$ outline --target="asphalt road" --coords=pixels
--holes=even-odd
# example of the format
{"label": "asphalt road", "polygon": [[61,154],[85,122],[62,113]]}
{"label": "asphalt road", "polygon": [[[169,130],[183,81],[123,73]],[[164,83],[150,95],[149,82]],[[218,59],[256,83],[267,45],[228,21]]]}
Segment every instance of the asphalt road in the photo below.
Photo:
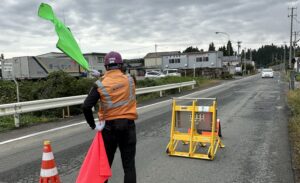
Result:
{"label": "asphalt road", "polygon": [[[169,139],[169,135],[171,115],[171,100],[161,101],[157,104],[139,106],[139,120],[137,120],[137,146],[136,165],[138,182],[145,183],[161,182],[165,183],[172,182],[192,182],[208,182],[212,183],[219,182],[275,182],[290,183],[294,182],[291,162],[290,147],[288,139],[287,117],[288,113],[285,102],[285,94],[287,86],[280,78],[277,72],[274,79],[261,79],[258,75],[235,81],[227,82],[219,86],[189,94],[188,97],[218,97],[218,114],[222,124],[223,142],[227,147],[219,150],[213,161],[166,156],[165,149]],[[42,139],[50,139],[62,182],[74,182],[82,162],[92,140],[94,133],[84,123],[72,127],[54,131],[11,142],[0,144],[0,182],[37,182],[39,175],[42,152]],[[0,134],[1,141],[29,134],[35,131],[50,128],[49,125],[29,128],[6,134]],[[123,182],[123,170],[118,152],[113,165],[113,176],[110,181],[114,183]],[[75,119],[69,123],[77,123],[81,119]],[[64,125],[65,121],[51,126]]]}

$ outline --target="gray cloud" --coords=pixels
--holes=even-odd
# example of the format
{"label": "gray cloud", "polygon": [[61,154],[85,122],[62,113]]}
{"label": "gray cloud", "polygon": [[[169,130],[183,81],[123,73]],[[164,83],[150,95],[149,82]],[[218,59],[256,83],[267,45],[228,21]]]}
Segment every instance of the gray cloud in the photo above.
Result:
{"label": "gray cloud", "polygon": [[[289,40],[289,19],[287,18],[289,6],[297,5],[297,1],[267,0],[238,0],[213,0],[209,1],[201,0],[190,0],[186,1],[178,0],[128,0],[124,1],[116,0],[75,0],[53,1],[47,1],[52,6],[58,17],[68,25],[79,42],[84,52],[105,52],[111,50],[123,50],[124,57],[137,57],[154,50],[154,44],[158,44],[159,50],[182,50],[188,45],[198,46],[200,48],[207,49],[209,43],[213,41],[218,46],[224,45],[228,38],[224,35],[215,35],[216,31],[228,32],[233,43],[239,40],[243,41],[243,46],[255,48],[261,45],[274,42],[279,44]],[[56,38],[53,26],[50,22],[40,19],[37,15],[38,7],[42,0],[30,0],[23,1],[11,0],[3,0],[2,4],[0,22],[0,51],[9,56],[25,55],[29,52],[33,55],[51,51],[55,51]]]}

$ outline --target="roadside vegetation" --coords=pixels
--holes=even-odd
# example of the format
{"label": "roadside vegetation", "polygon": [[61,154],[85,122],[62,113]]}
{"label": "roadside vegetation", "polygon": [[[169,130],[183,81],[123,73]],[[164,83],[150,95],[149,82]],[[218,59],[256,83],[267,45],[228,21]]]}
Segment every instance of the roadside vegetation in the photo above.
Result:
{"label": "roadside vegetation", "polygon": [[291,110],[292,114],[292,115],[289,121],[289,133],[291,145],[292,156],[293,166],[295,177],[295,182],[300,182],[300,91],[298,88],[297,90],[289,91],[288,94],[288,104]]}
{"label": "roadside vegetation", "polygon": [[[84,78],[75,78],[61,71],[57,72],[54,72],[49,75],[47,79],[32,81],[25,80],[19,81],[20,98],[20,102],[36,100],[55,98],[82,95],[87,94],[96,79]],[[53,109],[22,114],[20,116],[20,125],[23,127],[39,123],[50,122],[62,118],[62,107],[57,109]],[[17,102],[16,90],[14,82],[8,81],[0,80],[0,104],[13,103]],[[162,85],[173,83],[192,81],[193,77],[164,77],[166,78],[154,79],[148,79],[137,81],[137,88],[141,88],[146,87]],[[14,121],[13,116],[0,117],[0,132],[14,128]],[[211,85],[216,84],[217,80],[213,80],[197,77],[195,79],[197,83],[195,87],[207,87]],[[152,99],[159,97],[159,92],[155,93],[147,94],[137,96],[138,103],[139,102]],[[81,110],[80,106],[70,106],[70,113],[73,115],[81,114]],[[174,89],[163,92],[164,95],[175,94],[179,92],[178,89]],[[189,90],[192,88],[190,87],[185,87],[180,91]]]}

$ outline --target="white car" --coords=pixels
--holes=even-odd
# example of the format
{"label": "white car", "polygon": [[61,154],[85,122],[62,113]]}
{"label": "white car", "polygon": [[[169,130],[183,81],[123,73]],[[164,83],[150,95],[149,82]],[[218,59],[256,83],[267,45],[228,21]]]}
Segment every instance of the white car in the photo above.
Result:
{"label": "white car", "polygon": [[261,77],[264,78],[268,78],[266,77],[273,78],[274,77],[274,73],[272,69],[262,69],[261,73]]}
{"label": "white car", "polygon": [[167,76],[158,71],[147,71],[145,75],[145,78],[162,78]]}
{"label": "white car", "polygon": [[164,75],[169,76],[181,76],[181,75],[178,71],[178,69],[165,69],[163,72]]}

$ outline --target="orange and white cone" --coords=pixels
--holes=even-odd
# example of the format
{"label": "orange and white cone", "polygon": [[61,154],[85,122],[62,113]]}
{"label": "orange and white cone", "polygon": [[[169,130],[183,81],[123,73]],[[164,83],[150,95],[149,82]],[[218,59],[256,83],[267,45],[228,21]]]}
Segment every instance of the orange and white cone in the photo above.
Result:
{"label": "orange and white cone", "polygon": [[45,141],[44,142],[43,153],[42,160],[40,176],[39,183],[60,183],[60,179],[58,173],[56,165],[52,151],[50,143],[51,142],[47,140]]}

